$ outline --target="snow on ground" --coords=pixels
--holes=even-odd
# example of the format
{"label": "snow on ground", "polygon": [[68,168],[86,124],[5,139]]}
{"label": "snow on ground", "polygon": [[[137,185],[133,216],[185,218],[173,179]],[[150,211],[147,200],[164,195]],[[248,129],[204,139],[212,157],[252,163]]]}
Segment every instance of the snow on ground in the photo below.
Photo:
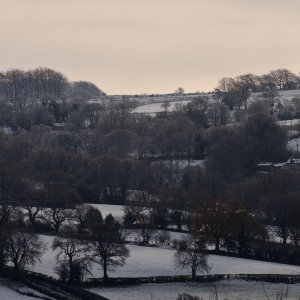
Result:
{"label": "snow on ground", "polygon": [[159,163],[163,162],[165,165],[170,166],[174,166],[184,169],[182,168],[191,167],[195,167],[197,166],[201,168],[205,168],[206,159],[199,160],[195,159],[197,160],[190,159],[192,160],[182,159],[176,159],[170,160],[164,159],[166,160],[158,160],[155,162]]}
{"label": "snow on ground", "polygon": [[[278,89],[277,93],[277,97],[278,97],[280,101],[290,101],[294,98],[299,98],[300,96],[300,90],[285,90],[279,91]],[[258,97],[262,96],[263,92],[255,92],[257,93],[253,93],[252,96],[257,97]]]}
{"label": "snow on ground", "polygon": [[300,119],[288,119],[290,120],[285,120],[277,121],[277,125],[278,124],[282,126],[287,126],[292,128],[293,126],[298,124],[300,123]]}
{"label": "snow on ground", "polygon": [[33,298],[28,296],[22,295],[11,289],[5,286],[1,285],[0,286],[0,299],[18,300],[29,299],[33,299]]}
{"label": "snow on ground", "polygon": [[[144,113],[148,114],[162,112],[165,110],[161,107],[162,103],[153,103],[151,104],[143,105],[139,106],[135,109],[135,113]],[[189,100],[185,100],[181,101],[167,102],[171,105],[168,107],[168,111],[172,111],[175,109],[176,105],[176,104],[180,104],[185,105],[191,101]]]}
{"label": "snow on ground", "polygon": [[124,206],[120,205],[99,204],[94,204],[88,203],[87,204],[92,206],[98,209],[101,213],[104,219],[108,214],[112,214],[114,217],[119,218],[124,216]]}
{"label": "snow on ground", "polygon": [[[240,300],[253,299],[259,300],[272,299],[278,299],[299,300],[300,290],[300,284],[278,284],[257,282],[251,281],[234,280],[230,281],[223,281],[216,283],[209,284],[189,283],[148,284],[133,286],[126,286],[110,288],[94,288],[90,290],[92,292],[108,298],[112,300],[176,300],[179,294],[187,293],[193,296],[197,296],[201,299],[205,300],[220,299]],[[284,293],[288,290],[288,297],[280,298],[275,296]]]}
{"label": "snow on ground", "polygon": [[288,90],[284,91],[278,91],[278,92],[279,99],[282,103],[289,102],[294,98],[299,98],[300,96],[300,90]]}
{"label": "snow on ground", "polygon": [[177,163],[180,167],[184,168],[190,166],[190,167],[194,167],[199,166],[201,168],[205,168],[205,164],[206,160],[202,159],[204,160],[189,160],[191,161],[185,160],[176,160],[175,163]]}
{"label": "snow on ground", "polygon": [[291,139],[287,144],[286,149],[295,153],[300,150],[300,138],[295,138],[297,139]]}
{"label": "snow on ground", "polygon": [[[109,274],[113,277],[133,277],[173,275],[187,274],[189,272],[176,269],[174,265],[174,255],[175,251],[170,249],[150,247],[144,247],[133,245],[128,245],[130,252],[130,257],[128,258],[124,267],[118,268],[116,272]],[[208,264],[212,267],[210,273],[213,274],[239,274],[243,273],[252,274],[300,274],[300,266],[296,266],[252,260],[213,255],[209,255]],[[34,267],[34,271],[45,274],[50,276],[57,277],[54,271],[55,267],[55,258],[56,252],[52,251],[51,247],[54,237],[50,236],[41,235],[41,237],[47,245],[48,249],[41,258],[41,262],[38,262]],[[98,277],[102,276],[102,272],[99,270],[97,265],[92,268],[92,273],[91,277]]]}
{"label": "snow on ground", "polygon": [[286,97],[291,98],[296,97],[300,97],[300,90],[281,90],[283,91],[278,91],[279,96],[282,97]]}
{"label": "snow on ground", "polygon": [[[18,290],[22,292],[35,294],[36,296],[45,297],[47,297],[46,296],[28,287],[27,287],[20,283],[16,282],[12,282],[9,280],[4,279],[0,279],[0,299],[11,300],[13,300],[34,299],[35,298],[29,296],[23,295],[17,292],[16,290]],[[48,299],[53,299],[51,298],[47,296]]]}
{"label": "snow on ground", "polygon": [[[142,242],[141,231],[140,229],[135,230],[131,229],[127,229],[129,230],[126,230],[126,241],[131,242]],[[167,231],[167,234],[168,232],[170,238],[169,240],[169,244],[170,244],[175,240],[181,240],[185,238],[188,234],[189,233],[179,232]],[[166,231],[160,230],[155,230],[154,236],[152,240],[151,239],[150,244],[157,245],[157,238],[159,235],[164,233]]]}

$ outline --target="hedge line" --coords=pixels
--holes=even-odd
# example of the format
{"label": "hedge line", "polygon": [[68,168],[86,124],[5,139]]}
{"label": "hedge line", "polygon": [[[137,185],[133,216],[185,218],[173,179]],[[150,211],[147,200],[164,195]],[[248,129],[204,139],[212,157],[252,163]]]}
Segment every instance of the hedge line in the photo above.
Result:
{"label": "hedge line", "polygon": [[[196,282],[203,283],[214,282],[224,280],[234,280],[261,281],[277,283],[300,283],[300,275],[273,274],[216,274],[214,275],[200,275],[196,277]],[[150,283],[164,283],[181,282],[185,282],[192,281],[191,276],[187,275],[176,275],[174,276],[154,276],[150,277],[128,278],[130,277],[122,278],[110,278],[106,280],[96,278],[92,278],[85,282],[83,286],[90,287],[94,287],[124,285],[132,285]]]}

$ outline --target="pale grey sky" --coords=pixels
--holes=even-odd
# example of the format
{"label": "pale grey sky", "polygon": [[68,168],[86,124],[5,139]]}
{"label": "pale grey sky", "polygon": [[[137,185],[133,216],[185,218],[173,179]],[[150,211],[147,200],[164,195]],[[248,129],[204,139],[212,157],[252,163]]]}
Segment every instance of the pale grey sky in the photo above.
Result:
{"label": "pale grey sky", "polygon": [[184,87],[186,91],[207,91],[213,89],[221,77],[238,75],[249,72],[261,74],[275,68],[286,67],[297,73],[300,71],[300,0],[294,0],[0,0],[0,55],[1,59],[0,70],[15,68],[29,69],[41,66],[49,67],[62,72],[71,80],[87,80],[92,81],[109,94],[117,94],[173,92],[178,86]]}

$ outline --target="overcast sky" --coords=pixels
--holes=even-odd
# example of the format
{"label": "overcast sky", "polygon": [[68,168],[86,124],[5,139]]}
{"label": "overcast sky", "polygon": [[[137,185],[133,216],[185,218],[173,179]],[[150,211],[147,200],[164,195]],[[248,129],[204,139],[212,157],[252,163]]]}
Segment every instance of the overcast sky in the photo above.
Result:
{"label": "overcast sky", "polygon": [[29,69],[42,66],[52,68],[62,72],[71,80],[87,80],[95,83],[108,94],[161,93],[173,92],[178,86],[183,86],[187,92],[212,90],[221,77],[238,75],[244,73],[262,74],[276,68],[286,67],[297,73],[300,71],[300,0],[294,0],[0,0],[0,38],[1,70],[16,68]]}

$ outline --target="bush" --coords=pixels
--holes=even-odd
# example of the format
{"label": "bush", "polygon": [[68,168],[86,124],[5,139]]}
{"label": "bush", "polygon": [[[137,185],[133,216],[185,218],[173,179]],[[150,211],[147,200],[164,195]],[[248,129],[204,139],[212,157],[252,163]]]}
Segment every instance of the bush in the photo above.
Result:
{"label": "bush", "polygon": [[159,231],[155,236],[155,240],[156,244],[161,245],[169,245],[170,243],[170,241],[171,237],[169,232],[165,231]]}

